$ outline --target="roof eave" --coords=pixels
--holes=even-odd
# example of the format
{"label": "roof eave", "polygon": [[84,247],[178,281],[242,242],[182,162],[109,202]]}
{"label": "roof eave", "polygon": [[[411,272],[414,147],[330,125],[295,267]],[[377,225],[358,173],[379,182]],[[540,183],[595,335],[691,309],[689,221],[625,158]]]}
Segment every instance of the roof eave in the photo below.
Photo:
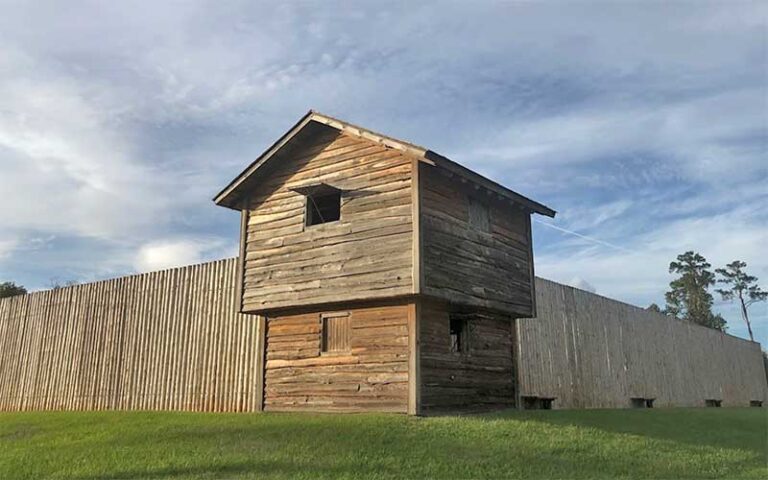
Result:
{"label": "roof eave", "polygon": [[485,187],[492,191],[533,212],[554,218],[556,212],[548,207],[515,192],[435,152],[414,144],[383,135],[336,118],[310,110],[300,120],[254,161],[239,175],[214,197],[213,201],[218,205],[237,210],[242,209],[236,191],[252,174],[310,122],[314,121],[331,127],[343,132],[373,141],[389,148],[393,148],[415,156],[421,161],[431,165],[438,165]]}
{"label": "roof eave", "polygon": [[314,112],[311,110],[306,114],[273,144],[258,157],[213,198],[214,204],[237,210],[241,209],[238,205],[236,191],[239,186],[256,170],[277,152],[283,146],[301,130],[311,120]]}

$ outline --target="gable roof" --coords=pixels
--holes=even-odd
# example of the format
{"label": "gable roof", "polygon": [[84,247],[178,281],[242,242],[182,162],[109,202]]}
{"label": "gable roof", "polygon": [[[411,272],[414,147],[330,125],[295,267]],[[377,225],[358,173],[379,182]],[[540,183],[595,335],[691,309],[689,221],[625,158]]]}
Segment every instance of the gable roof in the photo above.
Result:
{"label": "gable roof", "polygon": [[532,212],[554,217],[556,212],[548,207],[513,191],[449,159],[433,151],[417,145],[380,134],[321,113],[311,110],[223,189],[213,199],[217,205],[239,210],[242,190],[252,176],[295,137],[312,123],[330,127],[342,133],[360,137],[393,149],[399,150],[416,157],[426,163],[446,170],[466,180],[489,190]]}

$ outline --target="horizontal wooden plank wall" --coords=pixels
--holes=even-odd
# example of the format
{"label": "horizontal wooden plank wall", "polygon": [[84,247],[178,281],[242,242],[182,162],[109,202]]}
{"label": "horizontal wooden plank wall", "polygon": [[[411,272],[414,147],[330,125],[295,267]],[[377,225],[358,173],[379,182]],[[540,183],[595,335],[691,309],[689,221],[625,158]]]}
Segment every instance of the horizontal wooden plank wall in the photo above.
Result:
{"label": "horizontal wooden plank wall", "polygon": [[[244,312],[255,312],[304,305],[399,296],[413,293],[412,256],[413,228],[411,199],[412,159],[398,150],[390,149],[374,142],[343,134],[329,127],[317,125],[292,142],[296,144],[282,152],[263,173],[262,181],[251,193],[246,231],[243,298]],[[323,181],[342,190],[340,221],[305,227],[306,196],[291,190],[296,186]]]}
{"label": "horizontal wooden plank wall", "polygon": [[338,312],[318,312],[272,317],[267,319],[265,411],[309,410],[318,411],[387,411],[405,413],[408,406],[408,324],[409,304],[370,306],[347,309],[351,330],[349,334],[350,350],[345,352],[321,353],[321,314]]}
{"label": "horizontal wooden plank wall", "polygon": [[[522,317],[532,315],[531,260],[529,230],[530,214],[462,181],[459,177],[433,167],[423,166],[420,171],[421,181],[421,195],[422,265],[424,280],[421,293],[453,302],[512,313]],[[488,226],[488,231],[470,226],[470,198],[487,207],[488,215],[481,223]]]}
{"label": "horizontal wooden plank wall", "polygon": [[0,410],[103,410],[107,409],[148,410],[248,411],[256,410],[256,322],[254,317],[236,314],[235,299],[236,259],[227,259],[214,262],[47,291],[0,300]]}
{"label": "horizontal wooden plank wall", "polygon": [[511,318],[505,315],[478,312],[462,315],[467,319],[468,337],[468,351],[464,353],[452,353],[450,349],[449,306],[446,302],[433,300],[423,302],[420,319],[421,383],[422,412],[427,413],[445,411],[478,410],[513,406],[515,401],[514,369],[512,353],[513,325]]}
{"label": "horizontal wooden plank wall", "polygon": [[760,345],[687,322],[680,321],[630,305],[549,281],[536,278],[538,318],[517,320],[521,394],[525,396],[556,397],[553,408],[599,408],[630,407],[630,398],[656,398],[654,406],[703,406],[705,399],[722,400],[723,406],[748,406],[751,400],[766,400],[766,383]]}

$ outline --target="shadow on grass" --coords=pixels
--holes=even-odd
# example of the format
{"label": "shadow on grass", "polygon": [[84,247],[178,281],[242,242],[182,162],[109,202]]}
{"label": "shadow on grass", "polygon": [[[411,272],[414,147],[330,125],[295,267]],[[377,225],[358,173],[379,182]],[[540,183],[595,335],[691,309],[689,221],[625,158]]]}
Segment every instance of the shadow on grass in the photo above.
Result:
{"label": "shadow on grass", "polygon": [[[315,478],[422,478],[554,478],[631,477],[654,478],[697,478],[705,472],[710,476],[740,477],[754,471],[756,454],[760,447],[751,430],[745,439],[718,439],[724,432],[713,432],[711,437],[702,437],[689,429],[692,423],[705,432],[726,422],[704,411],[693,411],[680,421],[680,410],[669,416],[660,409],[655,411],[590,411],[504,412],[475,416],[416,419],[399,416],[372,416],[264,415],[241,424],[231,423],[208,425],[171,424],[151,433],[151,443],[158,446],[143,465],[138,459],[135,470],[108,463],[96,467],[97,473],[76,477],[81,479],[178,478],[290,477]],[[89,450],[98,451],[116,441],[125,454],[143,449],[150,440],[142,429],[113,438],[102,438],[90,445]],[[183,459],[173,459],[174,448],[165,446],[182,446],[192,454]],[[650,445],[642,437],[669,441],[664,445]],[[607,432],[609,436],[585,434],[584,428]],[[179,462],[178,466],[150,467],[157,462]],[[579,428],[560,435],[564,426]],[[711,448],[730,449],[726,456]],[[621,437],[611,434],[631,434],[640,438]],[[700,471],[691,471],[691,462],[695,462]],[[197,456],[204,465],[195,465]]]}
{"label": "shadow on grass", "polygon": [[743,450],[762,455],[768,459],[768,409],[747,407],[714,409],[698,408],[618,409],[525,411],[510,410],[479,416],[483,418],[536,421],[556,426],[569,426],[590,428],[612,433],[628,434],[698,446]]}
{"label": "shadow on grass", "polygon": [[0,422],[0,433],[11,433],[37,425],[45,430],[32,437],[19,436],[0,443],[0,451],[7,447],[5,463],[0,454],[0,478],[74,477],[83,480],[107,479],[250,478],[682,478],[762,478],[765,473],[765,417],[756,412],[717,410],[656,409],[627,411],[511,411],[461,417],[413,418],[397,415],[246,414],[126,413],[50,414],[6,417],[5,430]]}
{"label": "shadow on grass", "polygon": [[[306,466],[287,460],[283,461],[273,460],[253,460],[251,461],[231,462],[224,464],[219,464],[191,466],[174,466],[158,468],[140,468],[115,472],[102,472],[70,477],[74,480],[122,480],[145,479],[149,480],[160,479],[189,478],[270,478],[274,477],[283,478],[311,477],[326,478],[348,478],[352,476],[372,477],[376,475],[381,476],[385,472],[374,469],[368,469],[361,465],[328,467],[319,465]],[[395,478],[398,475],[389,474]]]}

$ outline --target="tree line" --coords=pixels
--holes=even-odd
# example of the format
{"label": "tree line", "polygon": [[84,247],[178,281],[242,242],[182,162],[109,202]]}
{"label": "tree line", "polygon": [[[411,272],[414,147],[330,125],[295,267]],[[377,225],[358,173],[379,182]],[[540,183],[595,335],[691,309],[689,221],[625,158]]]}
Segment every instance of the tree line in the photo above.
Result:
{"label": "tree line", "polygon": [[650,305],[648,309],[725,332],[727,328],[727,321],[719,314],[715,314],[712,309],[714,299],[710,289],[719,284],[722,288],[713,289],[725,301],[738,301],[740,308],[742,320],[746,323],[750,340],[755,341],[749,316],[749,308],[752,304],[768,299],[768,292],[762,290],[757,283],[758,279],[746,272],[747,263],[737,260],[711,272],[711,266],[702,255],[693,251],[688,251],[677,256],[676,260],[669,263],[669,273],[677,275],[669,284],[669,289],[665,294],[666,305],[663,310],[655,303]]}

